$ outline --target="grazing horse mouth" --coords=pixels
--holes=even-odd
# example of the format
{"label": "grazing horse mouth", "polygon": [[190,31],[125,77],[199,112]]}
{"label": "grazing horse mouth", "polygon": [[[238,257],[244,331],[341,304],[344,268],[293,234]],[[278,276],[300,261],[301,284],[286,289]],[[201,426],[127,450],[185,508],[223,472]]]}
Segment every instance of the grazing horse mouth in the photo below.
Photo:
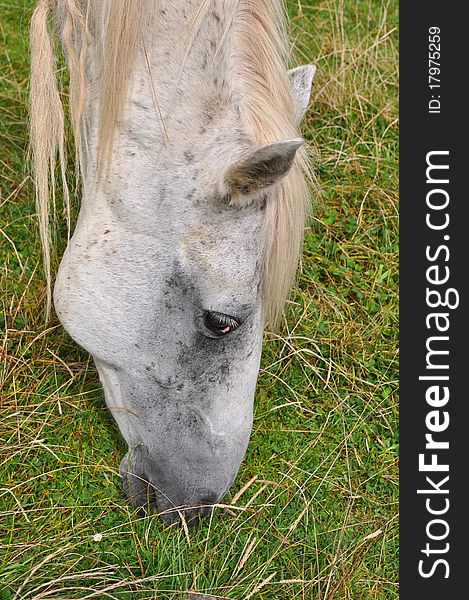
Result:
{"label": "grazing horse mouth", "polygon": [[213,510],[215,506],[228,490],[229,484],[221,494],[210,492],[203,493],[195,502],[180,503],[174,500],[163,490],[154,483],[144,467],[141,459],[146,452],[143,448],[137,447],[127,453],[121,461],[119,470],[125,495],[134,507],[149,513],[157,513],[159,517],[168,522],[184,521],[190,526],[196,525],[202,517],[209,516]]}

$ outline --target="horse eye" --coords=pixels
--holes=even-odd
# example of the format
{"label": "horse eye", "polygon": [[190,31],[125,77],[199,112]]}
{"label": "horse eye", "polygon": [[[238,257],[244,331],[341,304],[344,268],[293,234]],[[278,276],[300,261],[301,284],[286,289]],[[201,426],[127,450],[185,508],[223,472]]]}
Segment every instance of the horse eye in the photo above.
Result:
{"label": "horse eye", "polygon": [[233,317],[219,312],[210,311],[205,314],[204,321],[205,326],[212,332],[218,336],[224,336],[238,328],[240,326],[240,322]]}

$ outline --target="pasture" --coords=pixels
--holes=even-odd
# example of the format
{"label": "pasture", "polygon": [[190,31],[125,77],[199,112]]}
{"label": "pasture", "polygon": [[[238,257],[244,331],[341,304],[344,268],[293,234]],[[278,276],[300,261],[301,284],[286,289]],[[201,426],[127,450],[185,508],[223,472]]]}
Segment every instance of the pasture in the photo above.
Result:
{"label": "pasture", "polygon": [[[0,394],[0,599],[185,599],[189,590],[239,600],[259,599],[348,600],[397,598],[398,490],[397,338],[398,334],[398,106],[397,2],[372,0],[288,0],[294,66],[309,62],[317,63],[311,105],[301,129],[309,144],[320,193],[313,196],[313,215],[307,228],[301,269],[280,331],[266,333],[255,404],[254,427],[248,451],[233,487],[213,515],[191,530],[133,511],[122,494],[118,467],[126,446],[104,403],[102,388],[90,357],[67,336],[54,315],[47,325],[43,317],[45,284],[28,157],[28,25],[33,2],[29,0],[0,0],[0,253],[1,257]],[[53,265],[56,269],[68,238],[61,208],[58,204]]]}

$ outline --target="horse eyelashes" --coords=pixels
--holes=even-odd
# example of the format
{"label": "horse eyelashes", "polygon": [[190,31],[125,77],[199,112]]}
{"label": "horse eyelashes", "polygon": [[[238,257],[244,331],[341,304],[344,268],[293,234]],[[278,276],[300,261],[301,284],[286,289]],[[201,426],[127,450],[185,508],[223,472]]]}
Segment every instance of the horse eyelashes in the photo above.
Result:
{"label": "horse eyelashes", "polygon": [[213,311],[210,311],[205,314],[204,323],[207,328],[218,336],[226,335],[231,332],[238,328],[241,324],[234,317],[221,313]]}

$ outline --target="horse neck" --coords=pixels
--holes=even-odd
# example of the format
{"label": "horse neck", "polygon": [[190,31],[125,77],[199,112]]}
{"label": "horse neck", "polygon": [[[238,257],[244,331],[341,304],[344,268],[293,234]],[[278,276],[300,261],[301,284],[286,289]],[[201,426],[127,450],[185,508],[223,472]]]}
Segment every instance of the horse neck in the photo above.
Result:
{"label": "horse neck", "polygon": [[[215,126],[229,130],[232,122],[237,120],[233,99],[234,95],[230,81],[232,46],[232,23],[236,0],[213,0],[209,3],[193,0],[179,2],[160,0],[158,9],[145,15],[138,39],[137,50],[128,87],[128,92],[119,119],[117,129],[138,127],[140,121],[147,137],[165,143],[169,140],[174,144],[185,142],[192,133],[199,138],[213,131]],[[96,36],[98,43],[91,44],[87,65],[88,77],[88,101],[85,110],[85,132],[84,139],[88,139],[88,152],[93,160],[96,152],[101,83],[99,58],[100,54],[99,36]],[[198,20],[199,11],[205,6],[203,14]],[[102,103],[106,110],[106,100]],[[142,2],[149,5],[155,2]]]}

